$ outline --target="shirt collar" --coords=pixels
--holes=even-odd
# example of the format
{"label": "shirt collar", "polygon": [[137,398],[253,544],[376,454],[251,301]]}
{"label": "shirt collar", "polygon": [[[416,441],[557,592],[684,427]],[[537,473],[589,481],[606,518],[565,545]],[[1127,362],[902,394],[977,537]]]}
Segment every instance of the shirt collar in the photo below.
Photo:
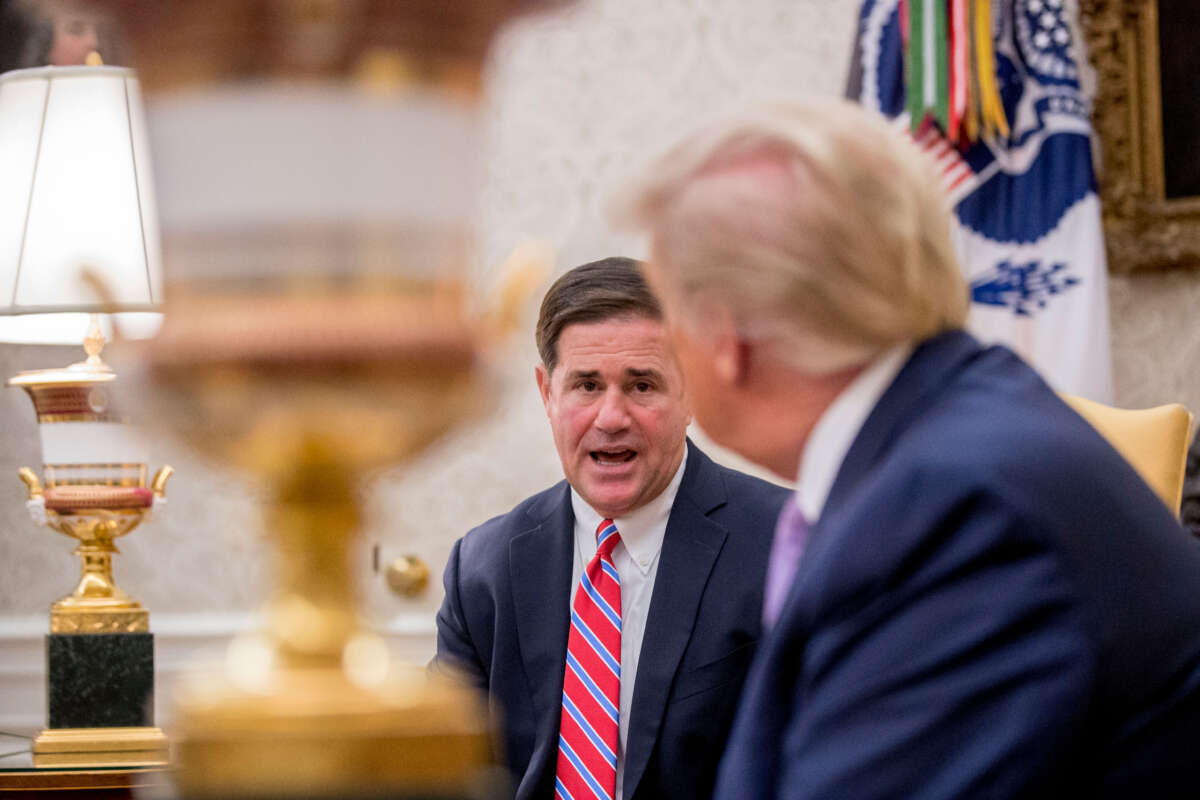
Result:
{"label": "shirt collar", "polygon": [[904,343],[890,348],[872,361],[835,399],[818,419],[803,449],[798,476],[797,501],[806,520],[813,526],[819,518],[841,465],[867,418],[913,352],[912,344]]}
{"label": "shirt collar", "polygon": [[[683,477],[689,453],[686,441],[683,456],[669,484],[657,497],[626,515],[613,520],[619,532],[622,543],[640,570],[646,573],[661,547],[669,517]],[[571,502],[576,521],[593,533],[603,518],[571,487]]]}

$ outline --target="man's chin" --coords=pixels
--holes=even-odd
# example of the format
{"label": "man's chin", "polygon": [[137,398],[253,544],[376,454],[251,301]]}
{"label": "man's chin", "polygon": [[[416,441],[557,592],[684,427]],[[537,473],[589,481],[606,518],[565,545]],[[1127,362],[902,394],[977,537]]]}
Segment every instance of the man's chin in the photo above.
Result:
{"label": "man's chin", "polygon": [[598,484],[594,482],[589,482],[579,493],[597,513],[608,518],[612,518],[623,515],[634,508],[637,501],[637,486],[618,486]]}

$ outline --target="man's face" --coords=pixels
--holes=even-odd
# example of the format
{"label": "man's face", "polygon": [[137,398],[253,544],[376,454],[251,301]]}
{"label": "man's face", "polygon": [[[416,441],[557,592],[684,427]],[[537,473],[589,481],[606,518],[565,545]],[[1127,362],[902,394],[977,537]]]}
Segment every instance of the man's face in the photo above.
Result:
{"label": "man's face", "polygon": [[83,65],[89,53],[98,49],[99,43],[96,20],[90,15],[72,6],[67,5],[56,9],[53,15],[54,39],[47,63],[54,66]]}
{"label": "man's face", "polygon": [[551,375],[539,364],[536,377],[566,478],[573,488],[599,513],[607,517],[620,517],[656,498],[670,482],[684,454],[686,429],[691,416],[681,373],[660,322],[640,316],[569,325],[563,329],[557,343],[558,362]]}

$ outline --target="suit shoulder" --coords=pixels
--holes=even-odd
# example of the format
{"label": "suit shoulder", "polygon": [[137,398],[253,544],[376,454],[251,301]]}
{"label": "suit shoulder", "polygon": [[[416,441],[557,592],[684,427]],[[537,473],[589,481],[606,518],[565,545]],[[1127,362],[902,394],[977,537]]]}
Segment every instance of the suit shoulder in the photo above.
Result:
{"label": "suit shoulder", "polygon": [[493,554],[506,558],[507,547],[512,538],[538,525],[563,498],[567,484],[563,481],[522,501],[505,513],[494,517],[469,530],[459,541],[459,546],[464,556],[469,556],[474,560]]}
{"label": "suit shoulder", "polygon": [[1009,394],[966,391],[950,396],[936,414],[928,414],[912,431],[911,441],[904,451],[918,470],[947,484],[983,484],[991,488],[1034,489],[1094,475],[1099,480],[1126,479],[1133,476],[1109,443],[1045,386],[1020,386]]}
{"label": "suit shoulder", "polygon": [[790,489],[731,468],[714,464],[724,489],[723,502],[711,512],[712,518],[730,530],[740,533],[734,540],[761,549],[765,552],[769,546],[778,518],[780,510],[791,493]]}
{"label": "suit shoulder", "polygon": [[712,462],[713,467],[717,470],[726,489],[728,502],[733,505],[768,506],[777,511],[792,491],[786,487],[741,471]]}
{"label": "suit shoulder", "polygon": [[1132,531],[1169,524],[1152,492],[1108,442],[1049,389],[1032,370],[1001,352],[992,368],[967,371],[889,441],[883,453],[849,483],[859,514],[915,515],[921,521],[914,530],[936,530],[932,519],[957,519],[968,506],[994,520],[1008,519],[1008,526],[992,525],[995,534],[1055,547],[1081,530],[1096,538],[1096,530],[1120,523]]}

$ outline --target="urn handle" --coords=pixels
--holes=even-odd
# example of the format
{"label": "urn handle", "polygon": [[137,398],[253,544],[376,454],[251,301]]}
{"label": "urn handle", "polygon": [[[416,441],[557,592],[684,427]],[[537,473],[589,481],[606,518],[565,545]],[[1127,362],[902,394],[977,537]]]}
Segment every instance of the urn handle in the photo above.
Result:
{"label": "urn handle", "polygon": [[43,490],[38,477],[34,471],[27,467],[21,467],[18,471],[18,475],[28,488],[28,499],[35,499],[43,496]]}
{"label": "urn handle", "polygon": [[165,495],[165,490],[166,484],[169,479],[174,473],[174,469],[168,465],[164,465],[156,473],[151,482],[151,488],[158,499]]}

